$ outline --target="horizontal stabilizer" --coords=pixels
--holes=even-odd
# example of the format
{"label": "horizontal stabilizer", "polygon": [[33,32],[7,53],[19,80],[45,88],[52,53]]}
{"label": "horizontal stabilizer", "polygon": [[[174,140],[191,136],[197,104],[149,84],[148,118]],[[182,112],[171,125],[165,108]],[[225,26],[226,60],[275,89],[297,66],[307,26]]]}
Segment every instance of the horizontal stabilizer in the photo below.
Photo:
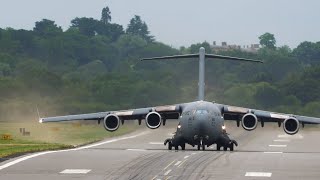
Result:
{"label": "horizontal stabilizer", "polygon": [[145,58],[141,59],[141,61],[150,60],[155,60],[170,59],[175,59],[190,58],[195,58],[199,57],[199,54],[186,54],[184,55],[179,55],[167,56],[157,57]]}
{"label": "horizontal stabilizer", "polygon": [[[183,55],[177,55],[167,56],[157,57],[145,58],[141,59],[141,61],[152,60],[161,60],[178,59],[191,58],[195,58],[199,57],[199,54],[187,54]],[[213,58],[229,60],[244,61],[252,62],[263,63],[263,61],[250,59],[244,58],[235,57],[219,55],[215,54],[205,54],[205,57],[208,58]]]}
{"label": "horizontal stabilizer", "polygon": [[212,54],[205,54],[205,57],[208,58],[215,58],[220,59],[231,60],[246,61],[253,62],[262,63],[264,62],[260,60],[256,60],[244,58],[235,57],[227,56]]}

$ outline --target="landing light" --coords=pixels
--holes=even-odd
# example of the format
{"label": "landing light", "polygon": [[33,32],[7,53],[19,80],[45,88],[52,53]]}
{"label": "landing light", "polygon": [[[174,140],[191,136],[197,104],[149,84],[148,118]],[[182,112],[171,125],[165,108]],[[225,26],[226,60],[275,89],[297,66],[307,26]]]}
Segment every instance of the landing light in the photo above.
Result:
{"label": "landing light", "polygon": [[225,124],[224,126],[223,124],[222,129],[225,130],[226,128]]}
{"label": "landing light", "polygon": [[178,129],[182,128],[181,127],[181,125],[178,125]]}

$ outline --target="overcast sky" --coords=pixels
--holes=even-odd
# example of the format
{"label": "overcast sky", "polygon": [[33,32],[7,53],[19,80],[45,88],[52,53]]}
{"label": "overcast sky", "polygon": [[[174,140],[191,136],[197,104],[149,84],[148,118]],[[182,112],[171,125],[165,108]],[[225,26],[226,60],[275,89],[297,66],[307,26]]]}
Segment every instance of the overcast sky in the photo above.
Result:
{"label": "overcast sky", "polygon": [[70,26],[70,21],[76,17],[92,17],[100,20],[101,11],[103,7],[109,6],[112,14],[112,22],[120,24],[126,27],[130,19],[135,15],[140,15],[149,27],[151,34],[155,36],[157,40],[176,47],[187,46],[194,43],[206,41],[210,43],[217,40],[217,42],[226,41],[230,44],[248,45],[259,42],[258,37],[265,32],[269,32],[275,34],[278,46],[284,45],[288,45],[293,48],[297,46],[300,42],[307,40],[313,42],[320,41],[320,0],[314,0],[217,0],[127,0],[92,0],[88,1],[80,0],[56,0],[52,1],[44,0],[2,0],[0,8],[0,28],[12,27],[16,29],[32,29],[35,22],[45,18],[56,21],[56,23],[66,29]]}

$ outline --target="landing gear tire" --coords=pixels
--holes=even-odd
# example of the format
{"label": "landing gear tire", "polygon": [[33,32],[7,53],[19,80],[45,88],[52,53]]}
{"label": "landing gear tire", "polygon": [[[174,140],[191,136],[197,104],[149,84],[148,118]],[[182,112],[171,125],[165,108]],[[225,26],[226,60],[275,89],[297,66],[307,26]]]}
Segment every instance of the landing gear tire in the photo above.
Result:
{"label": "landing gear tire", "polygon": [[197,147],[198,150],[200,150],[200,146],[202,145],[198,144]]}
{"label": "landing gear tire", "polygon": [[205,145],[206,144],[202,143],[202,150],[205,151]]}
{"label": "landing gear tire", "polygon": [[217,151],[220,151],[221,145],[219,144],[217,144]]}
{"label": "landing gear tire", "polygon": [[234,149],[234,145],[235,144],[231,143],[229,149],[230,147],[230,151],[233,151]]}
{"label": "landing gear tire", "polygon": [[175,150],[178,150],[179,149],[178,146],[175,146]]}
{"label": "landing gear tire", "polygon": [[181,147],[182,150],[185,150],[185,144],[182,144]]}
{"label": "landing gear tire", "polygon": [[229,147],[225,146],[223,148],[224,151],[227,151],[227,148]]}
{"label": "landing gear tire", "polygon": [[172,143],[170,141],[168,144],[168,150],[172,150]]}

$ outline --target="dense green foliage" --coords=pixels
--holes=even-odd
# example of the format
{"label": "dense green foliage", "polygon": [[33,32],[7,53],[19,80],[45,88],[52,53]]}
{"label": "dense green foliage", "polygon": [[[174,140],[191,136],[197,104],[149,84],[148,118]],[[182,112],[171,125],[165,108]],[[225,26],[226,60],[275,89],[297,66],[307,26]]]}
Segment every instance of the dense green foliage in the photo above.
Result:
{"label": "dense green foliage", "polygon": [[[71,21],[71,27],[65,31],[53,21],[44,19],[36,23],[33,30],[0,29],[0,120],[36,119],[36,106],[40,107],[40,115],[50,115],[113,110],[192,101],[197,97],[198,62],[194,60],[140,62],[139,58],[146,57],[197,52],[200,46],[206,47],[206,52],[213,52],[208,43],[200,43],[178,49],[173,48],[157,41],[150,33],[146,23],[138,16],[133,17],[125,31],[121,25],[110,22],[111,14],[109,9],[103,8],[101,20],[86,17],[76,18]],[[257,53],[251,53],[235,50],[218,53],[223,54],[264,60],[265,64],[257,64],[237,62],[228,62],[219,60],[207,61],[206,66],[206,99],[222,103],[300,114],[320,116],[318,110],[320,106],[320,66],[320,43],[303,42],[296,48],[292,50],[287,46],[275,47],[275,38],[272,45],[265,44]],[[271,38],[261,36],[261,40]]]}

